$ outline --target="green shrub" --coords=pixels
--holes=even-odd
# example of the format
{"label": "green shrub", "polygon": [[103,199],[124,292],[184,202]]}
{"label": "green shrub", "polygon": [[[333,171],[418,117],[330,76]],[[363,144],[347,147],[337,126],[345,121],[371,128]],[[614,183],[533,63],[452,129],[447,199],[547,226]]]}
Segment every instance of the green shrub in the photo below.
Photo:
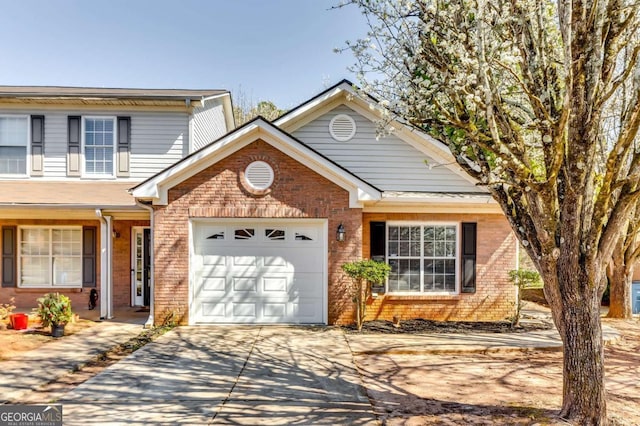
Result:
{"label": "green shrub", "polygon": [[73,313],[71,307],[71,300],[66,296],[56,292],[46,294],[42,297],[37,299],[38,305],[35,309],[36,313],[40,316],[43,326],[46,327],[53,325],[65,325],[71,321],[73,317]]}
{"label": "green shrub", "polygon": [[356,324],[359,331],[361,330],[365,315],[366,302],[371,292],[371,284],[380,284],[384,282],[388,276],[391,270],[390,266],[384,263],[368,259],[351,262],[342,265],[342,269],[349,277],[353,279],[355,286],[352,290],[353,301],[356,306]]}

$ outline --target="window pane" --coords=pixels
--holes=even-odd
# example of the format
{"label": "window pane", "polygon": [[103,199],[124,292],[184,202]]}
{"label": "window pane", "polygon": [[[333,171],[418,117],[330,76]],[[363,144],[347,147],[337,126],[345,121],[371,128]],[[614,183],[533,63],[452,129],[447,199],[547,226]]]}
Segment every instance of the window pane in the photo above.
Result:
{"label": "window pane", "polygon": [[390,241],[393,240],[398,240],[399,236],[399,228],[390,226],[388,229],[389,234],[388,238]]}
{"label": "window pane", "polygon": [[53,260],[53,276],[54,278],[53,285],[63,286],[80,285],[81,283],[82,275],[81,271],[82,261],[81,257],[55,257]]}
{"label": "window pane", "polygon": [[389,242],[389,247],[388,252],[390,257],[393,257],[398,256],[399,243],[397,242]]}
{"label": "window pane", "polygon": [[69,287],[79,287],[82,282],[82,232],[80,228],[22,228],[20,235],[20,285],[47,287],[54,285]]}
{"label": "window pane", "polygon": [[0,174],[26,174],[26,147],[0,146]]}
{"label": "window pane", "polygon": [[112,119],[95,119],[87,118],[85,121],[84,149],[85,159],[85,173],[90,174],[100,174],[113,175],[114,136]]}
{"label": "window pane", "polygon": [[455,291],[455,275],[446,275],[445,278],[445,290],[448,291]]}
{"label": "window pane", "polygon": [[33,256],[22,256],[20,263],[20,281],[22,285],[29,286],[50,286],[49,275],[50,277],[49,268],[49,257]]}
{"label": "window pane", "polygon": [[21,230],[21,254],[30,255],[49,255],[49,230],[42,228],[28,228]]}
{"label": "window pane", "polygon": [[434,243],[432,242],[425,242],[424,252],[424,256],[434,256]]}
{"label": "window pane", "polygon": [[26,147],[28,140],[28,121],[27,117],[0,117],[0,146],[9,146]]}

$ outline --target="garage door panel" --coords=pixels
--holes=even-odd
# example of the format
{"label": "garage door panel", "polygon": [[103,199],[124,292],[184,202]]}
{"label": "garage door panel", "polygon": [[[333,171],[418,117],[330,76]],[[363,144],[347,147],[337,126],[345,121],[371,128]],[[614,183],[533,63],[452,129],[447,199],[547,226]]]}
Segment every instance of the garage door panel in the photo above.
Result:
{"label": "garage door panel", "polygon": [[258,302],[241,302],[237,303],[232,303],[232,313],[233,317],[242,317],[246,318],[257,319],[258,306]]}
{"label": "garage door panel", "polygon": [[201,287],[203,292],[226,292],[226,277],[216,277],[208,276],[203,278]]}
{"label": "garage door panel", "polygon": [[[193,229],[194,253],[191,265],[194,270],[191,309],[190,313],[193,323],[322,323],[325,319],[326,242],[323,238],[323,224],[305,225],[291,225],[294,221],[280,223],[276,225],[256,223],[247,224],[208,225],[196,224]],[[253,229],[253,237],[249,239],[235,239],[237,229]],[[299,241],[293,238],[300,235]],[[217,238],[208,238],[214,234]]]}
{"label": "garage door panel", "polygon": [[258,266],[257,261],[257,257],[255,256],[233,256],[232,258],[231,256],[233,266],[240,267],[247,266],[254,267]]}
{"label": "garage door panel", "polygon": [[202,262],[204,266],[225,266],[227,263],[227,256],[221,255],[206,255],[202,256]]}
{"label": "garage door panel", "polygon": [[285,302],[278,303],[270,302],[265,302],[263,305],[263,315],[265,319],[277,319],[282,318],[287,316],[287,303]]}
{"label": "garage door panel", "polygon": [[232,283],[233,281],[233,291],[237,293],[246,293],[248,292],[253,293],[257,293],[258,288],[257,283],[257,277],[234,277]]}
{"label": "garage door panel", "polygon": [[214,303],[204,302],[201,304],[202,314],[204,318],[223,320],[227,317],[226,312],[226,303]]}
{"label": "garage door panel", "polygon": [[290,281],[288,277],[279,277],[276,276],[272,277],[263,277],[262,282],[263,283],[262,288],[265,293],[275,294],[278,293],[286,293],[288,288],[288,284]]}

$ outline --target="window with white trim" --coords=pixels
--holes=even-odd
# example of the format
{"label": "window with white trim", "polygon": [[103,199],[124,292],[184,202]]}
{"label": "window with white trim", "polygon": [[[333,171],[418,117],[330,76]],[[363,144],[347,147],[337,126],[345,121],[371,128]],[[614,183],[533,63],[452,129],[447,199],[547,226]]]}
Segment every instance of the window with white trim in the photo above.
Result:
{"label": "window with white trim", "polygon": [[114,175],[115,129],[115,117],[84,117],[83,122],[84,166],[84,171],[85,175],[94,176],[106,176],[110,177]]}
{"label": "window with white trim", "polygon": [[19,234],[19,287],[82,287],[82,227],[21,227]]}
{"label": "window with white trim", "polygon": [[388,292],[434,293],[453,293],[457,291],[458,275],[457,271],[458,257],[458,232],[457,225],[449,224],[387,224],[387,259],[391,269],[388,281]]}
{"label": "window with white trim", "polygon": [[27,116],[0,116],[0,174],[12,174],[25,175],[27,172],[27,163],[28,129],[29,121]]}

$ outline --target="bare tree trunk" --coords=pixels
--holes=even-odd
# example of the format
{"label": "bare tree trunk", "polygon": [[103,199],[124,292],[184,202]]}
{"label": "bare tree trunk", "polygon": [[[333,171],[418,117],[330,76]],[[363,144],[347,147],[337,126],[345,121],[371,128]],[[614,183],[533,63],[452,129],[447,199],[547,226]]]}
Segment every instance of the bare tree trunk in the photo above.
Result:
{"label": "bare tree trunk", "polygon": [[619,264],[615,258],[614,259],[606,272],[609,279],[610,289],[610,300],[609,311],[607,317],[612,318],[627,319],[632,317],[631,300],[631,286],[634,270],[634,266],[623,263]]}
{"label": "bare tree trunk", "polygon": [[559,262],[557,266],[557,278],[552,276],[544,282],[555,281],[551,286],[545,285],[545,295],[551,306],[554,320],[564,344],[563,361],[563,405],[560,416],[579,425],[607,425],[606,394],[604,386],[604,357],[600,315],[601,279],[589,276],[587,267],[577,262],[570,264]]}

